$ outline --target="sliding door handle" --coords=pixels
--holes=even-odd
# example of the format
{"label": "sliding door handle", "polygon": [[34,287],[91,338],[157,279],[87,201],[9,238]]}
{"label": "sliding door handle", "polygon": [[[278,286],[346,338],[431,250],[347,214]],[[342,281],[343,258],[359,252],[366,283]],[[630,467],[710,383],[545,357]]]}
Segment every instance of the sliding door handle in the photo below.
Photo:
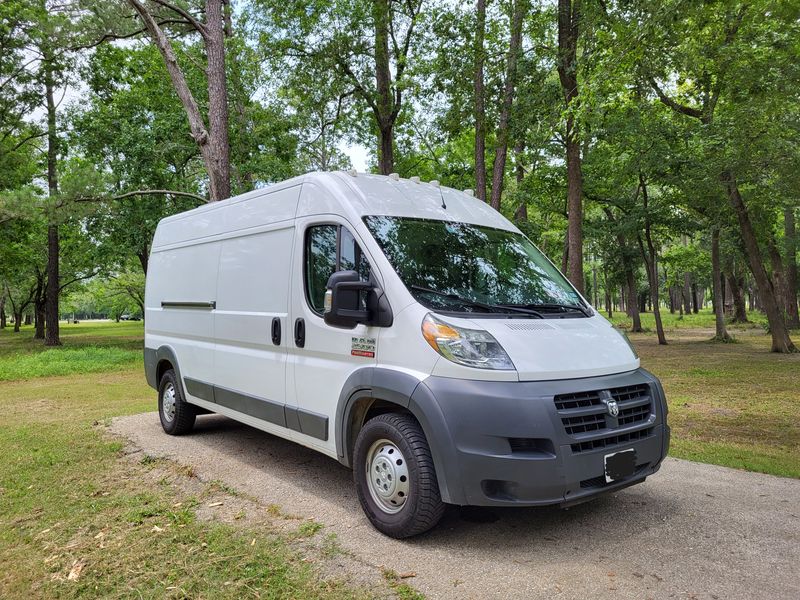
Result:
{"label": "sliding door handle", "polygon": [[274,317],[272,321],[271,330],[271,336],[273,344],[280,347],[281,341],[281,321],[279,317]]}

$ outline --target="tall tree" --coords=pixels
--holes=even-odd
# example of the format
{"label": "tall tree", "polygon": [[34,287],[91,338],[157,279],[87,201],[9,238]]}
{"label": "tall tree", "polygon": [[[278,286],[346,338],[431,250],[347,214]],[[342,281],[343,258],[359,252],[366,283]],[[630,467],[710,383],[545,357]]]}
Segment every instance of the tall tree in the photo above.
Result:
{"label": "tall tree", "polygon": [[486,176],[486,121],[485,98],[484,65],[486,58],[485,40],[486,22],[486,0],[477,0],[476,7],[476,25],[473,54],[474,66],[474,107],[475,137],[474,160],[476,197],[485,202],[487,189]]}
{"label": "tall tree", "polygon": [[529,7],[529,0],[514,0],[512,8],[509,46],[506,61],[506,68],[501,108],[497,126],[496,135],[495,151],[493,164],[491,194],[491,206],[499,211],[505,174],[510,132],[510,121],[517,81],[518,64],[521,50],[522,36],[522,26]]}
{"label": "tall tree", "polygon": [[558,30],[558,72],[565,104],[566,118],[564,134],[564,141],[566,152],[568,219],[568,247],[567,276],[575,287],[582,293],[584,289],[583,260],[583,200],[581,162],[581,143],[576,121],[576,113],[579,95],[578,82],[578,46],[581,29],[581,0],[558,0],[557,16]]}
{"label": "tall tree", "polygon": [[[335,103],[338,98],[353,98],[358,101],[356,111],[369,116],[370,128],[375,135],[378,172],[388,174],[395,170],[396,127],[404,106],[405,94],[413,79],[414,44],[417,39],[423,0],[352,2],[345,0],[315,0],[304,3],[278,3],[266,0],[257,0],[258,11],[253,14],[261,28],[260,42],[271,69],[285,73],[286,87],[305,94],[308,89],[328,91],[328,100]],[[361,139],[365,127],[356,127],[353,136]]]}

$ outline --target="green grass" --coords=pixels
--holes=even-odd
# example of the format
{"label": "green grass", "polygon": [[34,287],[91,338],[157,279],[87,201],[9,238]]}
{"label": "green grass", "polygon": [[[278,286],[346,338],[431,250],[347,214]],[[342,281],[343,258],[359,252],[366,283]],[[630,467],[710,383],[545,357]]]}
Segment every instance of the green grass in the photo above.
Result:
{"label": "green grass", "polygon": [[142,361],[142,350],[129,350],[117,347],[104,347],[88,346],[80,347],[55,348],[33,353],[4,356],[0,361],[0,381],[18,380],[49,376],[103,372]]}
{"label": "green grass", "polygon": [[643,366],[661,378],[670,408],[669,421],[672,428],[671,456],[800,479],[800,421],[797,417],[800,404],[800,386],[797,381],[800,370],[800,356],[770,353],[770,337],[760,329],[742,330],[737,337],[738,344],[725,344],[709,341],[714,330],[702,329],[675,330],[667,336],[668,346],[659,346],[654,335],[650,333],[630,334],[631,340],[639,352]]}
{"label": "green grass", "polygon": [[[712,310],[708,308],[700,310],[697,314],[687,314],[682,316],[677,312],[673,314],[662,308],[660,313],[665,331],[675,331],[683,329],[715,329],[715,316]],[[748,314],[749,323],[728,323],[728,327],[734,335],[737,331],[754,329],[764,331],[767,323],[765,315],[759,312],[752,312]],[[631,319],[623,312],[615,311],[611,320],[615,325],[629,330],[632,325]],[[648,332],[655,332],[655,320],[652,312],[646,312],[640,314],[643,328]],[[600,310],[603,315],[607,317],[607,312]]]}
{"label": "green grass", "polygon": [[[98,425],[113,416],[152,411],[156,406],[154,392],[145,384],[138,358],[122,366],[113,360],[100,359],[106,372],[82,373],[82,360],[103,348],[112,356],[123,357],[130,351],[141,352],[141,324],[108,324],[64,328],[65,348],[45,351],[30,342],[30,331],[0,334],[0,364],[6,374],[52,363],[72,365],[71,375],[54,377],[42,372],[35,379],[0,382],[0,402],[4,414],[0,422],[0,587],[0,598],[355,598],[368,597],[365,591],[321,576],[299,545],[303,541],[273,525],[266,510],[255,511],[266,519],[259,522],[200,520],[195,509],[208,497],[227,498],[226,505],[237,499],[214,482],[202,483],[169,461],[124,459],[121,442],[110,439]],[[188,481],[201,488],[198,493],[179,483]],[[63,353],[65,360],[51,360],[52,353]]]}

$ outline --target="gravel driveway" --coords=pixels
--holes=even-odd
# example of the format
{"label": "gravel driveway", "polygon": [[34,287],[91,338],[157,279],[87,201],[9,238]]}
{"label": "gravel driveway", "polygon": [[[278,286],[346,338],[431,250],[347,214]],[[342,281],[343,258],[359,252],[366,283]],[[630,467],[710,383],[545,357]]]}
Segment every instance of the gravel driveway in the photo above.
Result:
{"label": "gravel driveway", "polygon": [[195,434],[181,438],[168,437],[161,430],[156,412],[115,419],[111,431],[125,436],[149,455],[168,457],[191,466],[205,480],[217,479],[268,504],[279,504],[285,511],[316,519],[338,535],[339,543],[366,563],[416,575],[409,583],[431,598],[683,598],[712,599],[800,598],[800,481],[673,459],[666,460],[660,472],[643,484],[568,510],[552,509],[450,509],[436,530],[419,538],[402,541],[388,539],[371,528],[358,505],[350,471],[318,453],[216,415],[199,417]]}

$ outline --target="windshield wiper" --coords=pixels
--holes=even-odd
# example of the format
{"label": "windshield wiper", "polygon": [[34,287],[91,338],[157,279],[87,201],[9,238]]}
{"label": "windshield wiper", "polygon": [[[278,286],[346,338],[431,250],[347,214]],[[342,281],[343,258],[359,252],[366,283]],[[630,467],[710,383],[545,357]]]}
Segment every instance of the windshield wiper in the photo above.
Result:
{"label": "windshield wiper", "polygon": [[555,303],[534,303],[523,305],[523,306],[535,309],[558,309],[576,312],[579,312],[586,317],[590,317],[592,316],[589,310],[579,305]]}
{"label": "windshield wiper", "polygon": [[488,311],[494,312],[498,310],[508,312],[508,311],[535,316],[544,319],[543,315],[535,310],[529,308],[495,304],[489,304],[461,297],[453,293],[449,293],[417,285],[408,286],[413,290],[428,293],[457,301],[467,305],[478,307]]}

